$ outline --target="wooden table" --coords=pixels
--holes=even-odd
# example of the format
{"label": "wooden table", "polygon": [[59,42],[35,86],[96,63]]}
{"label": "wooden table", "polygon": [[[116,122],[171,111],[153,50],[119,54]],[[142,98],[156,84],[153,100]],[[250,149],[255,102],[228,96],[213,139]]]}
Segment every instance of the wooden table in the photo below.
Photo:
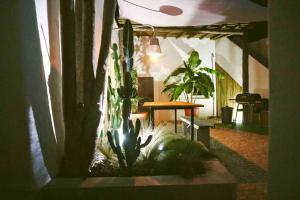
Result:
{"label": "wooden table", "polygon": [[169,102],[160,101],[157,101],[153,102],[144,102],[143,107],[151,109],[150,110],[150,122],[152,123],[152,127],[154,127],[154,111],[157,110],[174,110],[175,112],[175,123],[174,121],[175,127],[175,132],[177,132],[177,109],[191,109],[191,140],[194,140],[194,108],[197,107],[204,107],[203,105],[186,102],[173,101]]}

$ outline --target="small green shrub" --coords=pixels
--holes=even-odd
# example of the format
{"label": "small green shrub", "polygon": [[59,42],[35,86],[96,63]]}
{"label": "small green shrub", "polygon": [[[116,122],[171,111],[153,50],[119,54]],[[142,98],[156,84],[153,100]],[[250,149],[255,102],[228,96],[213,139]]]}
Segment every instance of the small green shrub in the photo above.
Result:
{"label": "small green shrub", "polygon": [[[132,169],[132,175],[138,176],[161,175],[180,175],[184,177],[192,177],[198,174],[204,173],[205,171],[204,161],[214,158],[216,157],[207,151],[205,147],[199,143],[186,139],[174,134],[172,131],[165,126],[159,126],[153,130],[149,129],[143,131],[141,137],[147,138],[148,135],[153,135],[153,139],[148,146],[144,148]],[[126,172],[118,167],[116,156],[108,150],[110,148],[108,144],[106,147],[97,148],[104,158],[101,163],[95,166],[92,171],[94,176],[127,176]]]}

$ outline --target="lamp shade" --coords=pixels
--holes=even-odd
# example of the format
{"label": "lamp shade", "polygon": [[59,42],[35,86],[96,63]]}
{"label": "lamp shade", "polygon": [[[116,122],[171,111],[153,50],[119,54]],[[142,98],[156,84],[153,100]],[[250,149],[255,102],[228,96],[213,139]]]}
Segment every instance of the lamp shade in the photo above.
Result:
{"label": "lamp shade", "polygon": [[159,40],[154,36],[153,35],[150,39],[150,43],[148,48],[147,51],[147,55],[150,56],[161,56],[162,54],[161,49],[159,44]]}

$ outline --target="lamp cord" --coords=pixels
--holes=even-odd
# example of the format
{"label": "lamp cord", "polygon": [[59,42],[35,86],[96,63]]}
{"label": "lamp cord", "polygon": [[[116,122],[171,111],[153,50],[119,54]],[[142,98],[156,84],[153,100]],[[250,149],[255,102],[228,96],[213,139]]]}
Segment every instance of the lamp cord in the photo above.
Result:
{"label": "lamp cord", "polygon": [[[153,36],[157,35],[155,33],[155,29],[152,25],[148,24],[145,24],[141,25],[135,25],[131,26],[134,28],[132,29],[137,28],[146,27],[151,28],[153,32],[152,36]],[[123,29],[123,27],[120,27],[116,28],[111,29],[113,30],[119,30]]]}
{"label": "lamp cord", "polygon": [[158,10],[156,10],[142,6],[138,4],[125,0],[122,0],[125,2],[133,5],[138,7],[146,9],[152,11],[157,12],[161,12]]}

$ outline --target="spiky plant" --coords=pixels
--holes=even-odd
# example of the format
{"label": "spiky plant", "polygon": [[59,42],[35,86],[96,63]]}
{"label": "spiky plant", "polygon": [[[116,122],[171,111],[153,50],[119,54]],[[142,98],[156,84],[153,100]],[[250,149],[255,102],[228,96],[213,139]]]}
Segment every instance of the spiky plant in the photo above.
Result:
{"label": "spiky plant", "polygon": [[122,119],[122,99],[117,91],[117,88],[120,88],[122,84],[122,76],[119,61],[120,58],[118,52],[118,48],[117,44],[114,43],[112,46],[112,57],[114,61],[114,80],[113,84],[110,75],[108,78],[108,94],[107,98],[108,102],[108,115],[109,129],[112,130],[116,130],[120,128],[121,127]]}
{"label": "spiky plant", "polygon": [[[141,124],[140,120],[136,121],[135,128],[132,121],[130,118],[132,103],[132,99],[137,96],[137,91],[133,84],[133,78],[131,73],[133,68],[133,54],[134,50],[133,41],[133,31],[132,26],[129,20],[126,20],[124,27],[123,36],[123,52],[124,56],[123,65],[123,76],[124,74],[123,84],[117,89],[118,95],[122,100],[122,116],[123,122],[122,133],[118,130],[115,129],[107,132],[108,141],[113,151],[117,156],[119,163],[120,167],[125,170],[130,174],[132,173],[132,166],[136,161],[140,154],[142,148],[143,148],[149,144],[152,138],[152,134],[148,136],[145,142],[142,142],[141,138],[139,135]],[[120,142],[120,134],[123,134],[124,140]]]}

